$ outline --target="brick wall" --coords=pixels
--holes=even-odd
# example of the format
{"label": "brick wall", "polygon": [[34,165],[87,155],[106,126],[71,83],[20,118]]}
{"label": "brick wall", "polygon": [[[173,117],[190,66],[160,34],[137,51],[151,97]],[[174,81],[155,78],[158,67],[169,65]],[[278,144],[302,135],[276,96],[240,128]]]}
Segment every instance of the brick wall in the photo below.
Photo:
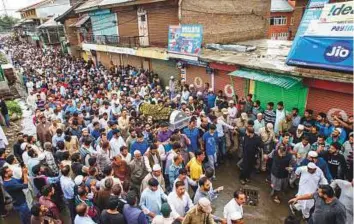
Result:
{"label": "brick wall", "polygon": [[147,12],[147,16],[149,35],[149,44],[153,46],[167,47],[168,41],[168,31],[169,25],[179,25],[178,16],[178,5],[172,1],[168,2],[151,4],[144,5],[143,7]]}
{"label": "brick wall", "polygon": [[249,0],[245,1],[239,0],[184,0],[182,3],[182,15],[181,24],[202,24],[204,28],[203,43],[226,43],[245,40],[265,38],[267,36],[268,24],[268,19],[270,12],[270,6],[271,0]]}
{"label": "brick wall", "polygon": [[79,43],[77,33],[78,32],[76,27],[70,27],[70,25],[75,24],[78,20],[78,18],[71,18],[66,20],[65,19],[64,26],[65,30],[65,34],[67,39],[71,45],[78,45]]}
{"label": "brick wall", "polygon": [[314,113],[324,112],[326,113],[332,108],[338,108],[344,110],[348,115],[352,115],[353,113],[353,95],[351,94],[340,93],[332,91],[325,90],[314,88],[309,88],[309,92],[308,95],[306,108],[314,110]]}
{"label": "brick wall", "polygon": [[122,8],[117,8],[113,11],[118,13],[117,14],[119,26],[119,36],[126,37],[128,37],[139,36],[138,27],[137,13],[136,8],[132,7],[120,7]]}
{"label": "brick wall", "polygon": [[289,33],[289,34],[289,39],[291,38],[292,34],[292,32],[289,32],[289,28],[292,26],[291,23],[291,19],[293,15],[293,12],[277,12],[275,13],[271,13],[271,17],[283,16],[287,17],[287,24],[285,25],[269,25],[268,34],[269,35],[267,35],[269,39],[271,38],[272,34],[277,34],[281,33]]}

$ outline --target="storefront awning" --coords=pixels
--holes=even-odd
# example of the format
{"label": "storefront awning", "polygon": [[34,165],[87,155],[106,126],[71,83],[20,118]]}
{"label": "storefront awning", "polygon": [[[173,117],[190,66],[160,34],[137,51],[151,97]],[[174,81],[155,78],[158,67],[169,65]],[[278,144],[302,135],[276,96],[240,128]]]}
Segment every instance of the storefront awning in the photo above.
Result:
{"label": "storefront awning", "polygon": [[254,80],[271,84],[276,85],[283,88],[288,89],[295,85],[302,80],[302,78],[294,77],[289,77],[278,75],[274,73],[270,73],[262,72],[254,70],[242,69],[240,69],[229,73],[229,75]]}

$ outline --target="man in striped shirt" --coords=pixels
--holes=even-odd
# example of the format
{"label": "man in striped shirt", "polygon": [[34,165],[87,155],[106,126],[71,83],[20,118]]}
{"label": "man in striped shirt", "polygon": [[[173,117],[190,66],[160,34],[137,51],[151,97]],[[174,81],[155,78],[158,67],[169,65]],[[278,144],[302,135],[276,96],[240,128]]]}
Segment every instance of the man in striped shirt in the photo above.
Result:
{"label": "man in striped shirt", "polygon": [[274,105],[274,103],[273,102],[269,102],[267,105],[267,109],[264,112],[264,120],[266,124],[271,123],[274,125],[275,124],[276,114],[273,109]]}

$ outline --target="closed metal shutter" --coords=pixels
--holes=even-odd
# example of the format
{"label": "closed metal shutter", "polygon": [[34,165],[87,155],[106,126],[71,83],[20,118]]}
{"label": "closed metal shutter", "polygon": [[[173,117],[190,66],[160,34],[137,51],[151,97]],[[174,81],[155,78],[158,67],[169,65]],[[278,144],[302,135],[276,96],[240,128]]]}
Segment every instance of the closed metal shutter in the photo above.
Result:
{"label": "closed metal shutter", "polygon": [[286,111],[291,111],[295,107],[299,109],[300,114],[304,114],[303,113],[305,109],[307,96],[308,92],[308,88],[306,87],[300,82],[289,89],[285,89],[274,85],[263,82],[256,81],[255,89],[254,100],[260,100],[262,108],[265,109],[268,102],[274,102],[275,106],[279,101],[283,101]]}
{"label": "closed metal shutter", "polygon": [[313,110],[315,114],[322,112],[326,113],[331,109],[335,108],[340,109],[344,111],[350,116],[353,112],[353,95],[344,93],[337,92],[321,89],[313,88],[309,88],[309,91],[306,108],[308,109],[312,109]]}
{"label": "closed metal shutter", "polygon": [[212,85],[211,75],[210,75],[206,73],[206,68],[192,65],[187,65],[186,74],[186,82],[189,84],[194,84],[195,87],[199,90],[203,90],[204,86],[204,83],[209,83],[211,87]]}
{"label": "closed metal shutter", "polygon": [[163,86],[164,86],[168,85],[170,77],[173,76],[177,79],[180,79],[180,73],[176,66],[176,62],[171,60],[168,61],[155,59],[151,59],[152,71],[158,75],[161,81]]}

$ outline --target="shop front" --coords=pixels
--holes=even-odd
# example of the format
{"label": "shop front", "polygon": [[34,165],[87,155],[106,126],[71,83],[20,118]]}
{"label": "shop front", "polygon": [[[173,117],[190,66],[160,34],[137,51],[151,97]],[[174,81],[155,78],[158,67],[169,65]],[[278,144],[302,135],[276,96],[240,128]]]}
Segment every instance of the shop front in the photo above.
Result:
{"label": "shop front", "polygon": [[348,116],[353,114],[353,87],[352,83],[344,83],[327,81],[323,80],[313,79],[305,79],[304,83],[309,89],[306,108],[311,109],[316,113],[323,112],[329,115],[335,112],[339,112],[344,113]]}
{"label": "shop front", "polygon": [[243,69],[239,69],[229,74],[231,75],[244,78],[250,80],[250,83],[254,83],[250,87],[250,92],[254,95],[253,99],[261,101],[261,105],[264,109],[268,102],[272,102],[276,105],[278,101],[283,101],[286,111],[290,111],[294,108],[298,108],[300,113],[302,115],[306,107],[306,101],[308,92],[308,88],[303,85],[301,78],[287,76],[283,76],[278,74],[272,73],[267,73],[255,70]]}

